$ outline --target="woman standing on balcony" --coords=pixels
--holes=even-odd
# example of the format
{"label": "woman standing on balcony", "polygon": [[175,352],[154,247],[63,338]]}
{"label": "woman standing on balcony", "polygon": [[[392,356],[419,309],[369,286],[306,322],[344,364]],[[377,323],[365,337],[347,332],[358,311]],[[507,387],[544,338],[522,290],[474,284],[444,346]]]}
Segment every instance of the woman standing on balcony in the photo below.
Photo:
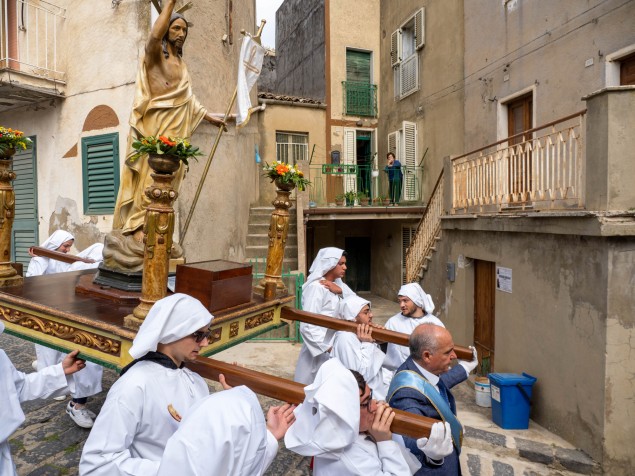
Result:
{"label": "woman standing on balcony", "polygon": [[394,153],[390,152],[387,155],[387,165],[384,170],[388,174],[389,188],[390,205],[396,206],[400,200],[401,192],[402,188],[403,174],[401,170],[401,164],[395,157]]}

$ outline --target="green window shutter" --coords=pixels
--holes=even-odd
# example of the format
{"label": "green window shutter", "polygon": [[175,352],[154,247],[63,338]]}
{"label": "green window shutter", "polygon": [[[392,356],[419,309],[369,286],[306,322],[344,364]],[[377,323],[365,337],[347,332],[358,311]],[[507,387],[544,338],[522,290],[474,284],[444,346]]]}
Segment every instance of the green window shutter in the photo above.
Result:
{"label": "green window shutter", "polygon": [[119,186],[119,158],[118,133],[113,133],[97,136],[82,138],[82,152],[84,211],[86,215],[113,214]]}
{"label": "green window shutter", "polygon": [[371,53],[347,49],[346,54],[346,65],[347,81],[354,81],[367,83],[371,83],[371,72],[370,68],[371,58]]}
{"label": "green window shutter", "polygon": [[13,159],[13,169],[17,177],[13,184],[15,196],[15,216],[12,231],[12,241],[11,260],[27,266],[31,258],[27,251],[30,247],[39,244],[38,235],[37,202],[37,184],[36,161],[37,142],[36,137],[32,136],[33,145],[31,149],[17,151]]}

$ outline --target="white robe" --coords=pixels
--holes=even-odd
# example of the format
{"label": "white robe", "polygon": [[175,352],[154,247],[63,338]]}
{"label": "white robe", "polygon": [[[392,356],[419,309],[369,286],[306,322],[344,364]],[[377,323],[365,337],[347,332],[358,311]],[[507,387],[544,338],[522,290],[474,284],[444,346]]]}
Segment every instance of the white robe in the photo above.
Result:
{"label": "white robe", "polygon": [[62,395],[68,391],[68,380],[64,374],[61,364],[46,368],[36,373],[26,374],[17,370],[3,350],[0,350],[0,475],[9,476],[17,474],[10,454],[9,437],[25,421],[25,416],[19,403],[39,398],[47,398],[51,396]]}
{"label": "white robe", "polygon": [[175,434],[168,440],[157,476],[260,476],[265,472],[277,454],[278,448],[278,441],[267,429],[262,409],[255,394],[245,386],[241,386],[213,394],[203,399],[192,408],[188,416],[184,417]]}
{"label": "white robe", "polygon": [[385,399],[390,381],[390,375],[382,367],[385,358],[385,354],[381,350],[377,344],[368,342],[362,342],[358,339],[357,335],[346,331],[340,331],[335,334],[331,356],[338,359],[346,368],[359,372],[364,378],[366,382],[373,392],[373,398],[377,400],[383,400]]}
{"label": "white robe", "polygon": [[[445,326],[442,321],[435,316],[430,314],[417,318],[406,317],[399,313],[387,320],[385,327],[386,329],[410,335],[416,327],[422,324],[434,324],[444,328]],[[393,373],[401,366],[410,355],[410,351],[409,347],[388,343],[386,357],[384,361],[384,368]]]}
{"label": "white robe", "polygon": [[357,440],[353,444],[342,450],[317,456],[314,461],[314,476],[387,476],[392,475],[396,476],[413,475],[403,452],[408,450],[391,440],[376,443],[364,434],[359,434]]}
{"label": "white robe", "polygon": [[179,424],[168,411],[169,404],[184,418],[195,403],[209,394],[209,389],[202,377],[186,369],[169,369],[151,361],[141,361],[129,369],[111,388],[83,449],[79,469],[81,475],[102,475],[106,476],[127,475],[149,476],[156,475],[167,441],[178,428]]}
{"label": "white robe", "polygon": [[[326,328],[306,323],[300,323],[300,330],[303,340],[303,344],[297,362],[294,380],[304,384],[312,383],[321,365],[330,358],[328,351],[331,347],[335,332]],[[331,292],[316,279],[303,289],[302,302],[302,309],[306,311],[324,315],[331,317],[336,317],[340,296]],[[354,294],[352,290],[338,278],[335,282],[342,290],[342,297]]]}

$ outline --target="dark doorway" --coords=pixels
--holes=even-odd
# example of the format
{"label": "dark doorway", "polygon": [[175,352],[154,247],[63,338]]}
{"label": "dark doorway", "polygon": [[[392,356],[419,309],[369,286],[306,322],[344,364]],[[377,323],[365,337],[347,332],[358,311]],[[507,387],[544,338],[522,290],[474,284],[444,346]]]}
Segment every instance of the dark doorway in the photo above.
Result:
{"label": "dark doorway", "polygon": [[371,143],[372,133],[368,131],[357,131],[356,136],[356,152],[358,176],[357,181],[357,192],[362,192],[368,197],[372,197],[371,183],[372,161]]}
{"label": "dark doorway", "polygon": [[494,330],[495,318],[495,263],[487,261],[478,260],[474,260],[475,281],[474,284],[474,343],[478,353],[481,372],[484,375],[494,370],[495,334]]}
{"label": "dark doorway", "polygon": [[344,280],[349,287],[355,292],[364,291],[370,291],[370,261],[371,257],[370,248],[370,237],[347,237],[345,240],[345,248],[347,252],[347,270]]}

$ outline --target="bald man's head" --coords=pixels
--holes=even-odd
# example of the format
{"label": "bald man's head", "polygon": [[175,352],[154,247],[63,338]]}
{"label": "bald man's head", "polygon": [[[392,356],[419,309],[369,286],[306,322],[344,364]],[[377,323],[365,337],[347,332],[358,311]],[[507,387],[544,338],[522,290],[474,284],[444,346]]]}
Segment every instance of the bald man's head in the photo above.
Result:
{"label": "bald man's head", "polygon": [[445,328],[432,324],[422,324],[417,326],[411,335],[409,341],[411,356],[421,367],[434,374],[439,375],[449,370],[451,361],[457,357],[454,351],[454,345],[451,334]]}

